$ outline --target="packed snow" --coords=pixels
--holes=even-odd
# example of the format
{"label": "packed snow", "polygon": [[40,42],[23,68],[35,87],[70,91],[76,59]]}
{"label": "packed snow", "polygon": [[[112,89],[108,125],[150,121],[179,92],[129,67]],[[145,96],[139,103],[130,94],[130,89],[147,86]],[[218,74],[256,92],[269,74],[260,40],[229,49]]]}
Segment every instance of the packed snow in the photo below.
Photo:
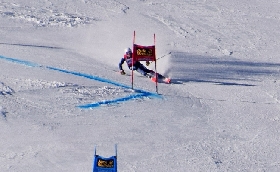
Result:
{"label": "packed snow", "polygon": [[[0,172],[35,172],[40,171],[53,172],[70,171],[85,172],[92,171],[94,148],[97,147],[97,154],[107,157],[115,154],[115,144],[117,144],[118,159],[118,172],[149,172],[164,171],[168,172],[205,171],[263,171],[276,172],[280,171],[280,57],[280,31],[280,0],[263,1],[259,0],[236,1],[200,0],[71,0],[63,1],[53,0],[0,0],[0,123],[1,127],[0,140]],[[156,34],[157,71],[173,80],[171,84],[159,83],[157,95],[154,82],[135,73],[133,89],[130,76],[122,76],[118,71],[118,64],[125,48],[132,47],[134,30],[136,34],[136,43],[142,45],[154,45],[153,35]],[[124,65],[125,72],[130,75],[130,70]],[[154,70],[154,62],[147,67]]]}

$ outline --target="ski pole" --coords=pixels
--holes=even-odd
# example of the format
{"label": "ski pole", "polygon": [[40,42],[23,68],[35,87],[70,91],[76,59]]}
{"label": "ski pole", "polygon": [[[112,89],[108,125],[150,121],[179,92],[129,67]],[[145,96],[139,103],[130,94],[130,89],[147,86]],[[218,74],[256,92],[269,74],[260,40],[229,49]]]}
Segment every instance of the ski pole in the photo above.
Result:
{"label": "ski pole", "polygon": [[[172,53],[170,52],[156,59],[156,60],[160,60],[159,59],[163,58],[168,55]],[[152,62],[146,61],[146,66],[149,66],[153,61]]]}

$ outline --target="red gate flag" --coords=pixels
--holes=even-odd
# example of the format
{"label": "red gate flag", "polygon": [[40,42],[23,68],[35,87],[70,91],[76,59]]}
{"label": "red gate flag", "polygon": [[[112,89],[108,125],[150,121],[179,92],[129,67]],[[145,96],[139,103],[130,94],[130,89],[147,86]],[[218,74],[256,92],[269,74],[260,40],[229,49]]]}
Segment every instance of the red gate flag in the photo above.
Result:
{"label": "red gate flag", "polygon": [[134,44],[133,47],[133,55],[134,61],[155,61],[156,59],[155,48],[154,44],[153,46],[145,46]]}
{"label": "red gate flag", "polygon": [[[156,81],[156,91],[158,94],[158,77],[156,67],[156,60],[155,43],[155,33],[154,36],[154,45],[150,46],[146,46],[135,44],[135,32],[134,30],[133,45],[132,59],[132,63],[133,65],[135,61],[144,61],[148,62],[151,61],[155,61],[155,65]],[[134,78],[133,71],[132,69],[131,81],[132,85],[132,90],[133,88],[133,82]]]}

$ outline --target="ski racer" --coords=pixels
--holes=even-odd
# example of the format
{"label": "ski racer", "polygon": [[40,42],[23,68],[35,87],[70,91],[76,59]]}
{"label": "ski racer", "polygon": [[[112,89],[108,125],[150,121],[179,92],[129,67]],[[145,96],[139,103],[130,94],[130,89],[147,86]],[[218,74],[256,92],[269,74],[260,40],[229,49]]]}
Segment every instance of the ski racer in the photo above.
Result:
{"label": "ski racer", "polygon": [[[129,47],[125,49],[124,52],[125,53],[123,58],[121,60],[119,64],[119,66],[120,74],[125,75],[125,73],[122,67],[123,63],[126,62],[128,67],[130,70],[135,70],[141,74],[141,75],[146,76],[148,77],[154,74],[154,71],[152,70],[147,69],[145,66],[138,61],[134,61],[134,63],[132,66],[132,52],[130,48]],[[147,74],[151,74],[151,75],[147,75]],[[133,69],[132,68],[133,65]]]}
{"label": "ski racer", "polygon": [[[129,47],[124,50],[125,53],[124,56],[119,63],[119,68],[121,76],[126,74],[123,69],[122,66],[124,62],[126,62],[129,69],[131,70],[135,70],[140,73],[140,74],[149,78],[151,78],[152,81],[157,82],[158,80],[158,78],[165,82],[166,83],[171,83],[171,79],[166,77],[147,68],[141,63],[139,61],[135,61],[133,62],[134,64],[132,66],[132,52],[130,48]],[[146,64],[148,65],[149,63],[147,60]]]}

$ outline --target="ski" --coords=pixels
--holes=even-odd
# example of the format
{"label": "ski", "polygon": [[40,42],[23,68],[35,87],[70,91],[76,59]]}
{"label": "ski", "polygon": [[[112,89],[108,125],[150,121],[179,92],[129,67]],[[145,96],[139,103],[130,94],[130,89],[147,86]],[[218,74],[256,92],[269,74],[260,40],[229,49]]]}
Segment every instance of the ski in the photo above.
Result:
{"label": "ski", "polygon": [[163,82],[167,84],[170,84],[171,83],[171,79],[162,75],[158,73],[154,73],[156,72],[147,74],[148,77],[154,82]]}
{"label": "ski", "polygon": [[[150,81],[157,82],[162,83],[162,82],[167,84],[171,84],[171,79],[162,75],[158,73],[156,73],[153,71],[151,73],[147,73],[147,74],[146,76],[142,75],[138,77],[146,77],[150,79],[152,80]],[[131,76],[131,74],[126,73],[122,76]],[[119,73],[119,71],[115,70],[113,70],[114,72]],[[156,74],[157,74],[158,78],[157,76],[158,80],[156,78]]]}

